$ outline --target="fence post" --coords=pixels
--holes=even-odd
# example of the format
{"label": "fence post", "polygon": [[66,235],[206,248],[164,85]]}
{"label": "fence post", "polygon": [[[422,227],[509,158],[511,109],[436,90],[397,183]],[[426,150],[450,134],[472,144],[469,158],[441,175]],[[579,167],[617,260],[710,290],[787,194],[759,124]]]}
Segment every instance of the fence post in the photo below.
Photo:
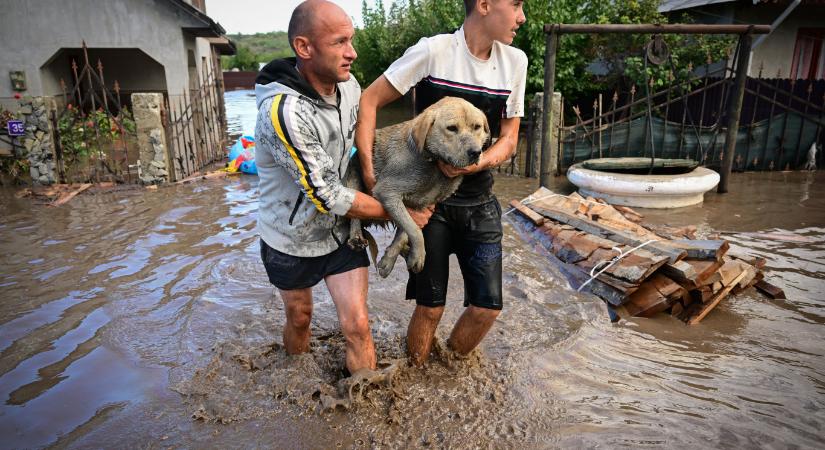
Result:
{"label": "fence post", "polygon": [[163,95],[154,93],[136,93],[131,95],[139,152],[140,181],[145,184],[156,184],[170,181],[168,169],[171,164],[166,151],[166,139],[161,114],[163,102]]}
{"label": "fence post", "polygon": [[552,142],[553,126],[553,102],[555,87],[556,55],[558,44],[559,34],[554,27],[547,34],[545,56],[545,70],[543,104],[543,118],[540,175],[540,186],[550,187],[552,174],[555,170],[558,164],[556,154],[553,150]]}
{"label": "fence post", "polygon": [[720,181],[717,190],[719,194],[728,192],[728,183],[731,172],[734,159],[742,106],[743,102],[747,79],[747,73],[750,65],[752,42],[752,28],[746,33],[741,35],[739,47],[735,82],[728,108],[728,119],[724,155],[720,176]]}

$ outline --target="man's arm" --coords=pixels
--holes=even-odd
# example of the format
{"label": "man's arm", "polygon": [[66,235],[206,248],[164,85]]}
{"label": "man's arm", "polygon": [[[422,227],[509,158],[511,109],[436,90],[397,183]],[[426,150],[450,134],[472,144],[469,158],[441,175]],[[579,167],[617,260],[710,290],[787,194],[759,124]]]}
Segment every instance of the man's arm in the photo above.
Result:
{"label": "man's arm", "polygon": [[355,134],[355,144],[358,150],[363,179],[367,192],[371,193],[376,183],[372,161],[372,155],[376,124],[377,111],[387,104],[399,98],[402,94],[397,91],[384,75],[380,75],[363,93],[360,99],[359,112]]}
{"label": "man's arm", "polygon": [[[370,219],[391,220],[390,216],[383,207],[375,198],[361,192],[356,191],[354,200],[350,209],[345,215],[347,217],[361,219]],[[407,210],[413,220],[419,228],[423,228],[427,223],[434,209],[432,206],[421,210],[417,210],[409,208]]]}
{"label": "man's arm", "polygon": [[499,139],[492,146],[482,153],[478,163],[464,168],[457,168],[441,161],[438,162],[439,167],[446,176],[453,177],[461,175],[465,175],[497,167],[512,157],[516,150],[518,141],[518,134],[520,122],[520,117],[514,117],[501,119]]}
{"label": "man's arm", "polygon": [[[318,128],[310,122],[311,118],[305,117],[296,106],[300,100],[286,95],[278,95],[266,105],[269,110],[269,133],[279,144],[278,148],[281,153],[275,156],[276,163],[292,174],[306,196],[320,212],[364,219],[389,219],[388,214],[377,200],[370,196],[344,186],[337,172],[333,167],[333,162],[316,135],[304,132]],[[428,221],[431,211],[410,211],[412,218],[422,228]]]}

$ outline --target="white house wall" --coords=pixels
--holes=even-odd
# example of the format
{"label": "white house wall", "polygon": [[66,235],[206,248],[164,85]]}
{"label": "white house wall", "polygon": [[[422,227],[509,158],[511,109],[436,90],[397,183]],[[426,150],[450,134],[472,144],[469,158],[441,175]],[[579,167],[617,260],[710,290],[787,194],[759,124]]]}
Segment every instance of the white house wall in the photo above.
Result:
{"label": "white house wall", "polygon": [[[825,7],[812,5],[799,5],[785,20],[752,54],[752,60],[749,75],[753,77],[759,76],[760,63],[764,65],[763,78],[776,78],[777,71],[781,70],[782,78],[790,78],[789,73],[791,69],[796,39],[799,28],[820,27],[825,27]],[[785,9],[788,5],[761,5],[757,7],[739,10],[736,15],[736,20],[741,23],[771,24]]]}
{"label": "white house wall", "polygon": [[[3,0],[3,13],[0,17],[0,39],[3,43],[3,50],[0,54],[0,78],[0,98],[14,95],[8,75],[9,71],[25,70],[29,95],[56,95],[55,80],[42,80],[41,68],[62,48],[79,48],[84,39],[89,48],[139,48],[164,67],[168,92],[173,95],[181,94],[189,83],[184,36],[188,37],[194,49],[195,38],[183,32],[182,27],[201,27],[201,23],[184,11],[165,0]],[[202,51],[198,43],[196,57],[199,63]]]}

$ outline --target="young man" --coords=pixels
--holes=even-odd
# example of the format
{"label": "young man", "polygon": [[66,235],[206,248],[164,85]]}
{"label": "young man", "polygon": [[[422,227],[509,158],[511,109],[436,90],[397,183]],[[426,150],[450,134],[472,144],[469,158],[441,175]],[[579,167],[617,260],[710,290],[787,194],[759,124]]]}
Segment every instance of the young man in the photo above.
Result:
{"label": "young man", "polygon": [[523,52],[510,46],[520,25],[525,22],[521,0],[464,0],[466,15],[462,28],[455,32],[422,39],[389,67],[362,95],[356,139],[367,187],[371,190],[375,183],[371,155],[377,110],[415,87],[415,108],[417,113],[446,95],[465,98],[486,113],[491,130],[498,131],[499,139],[482,156],[478,164],[462,169],[439,163],[446,176],[465,175],[462,184],[454,195],[439,205],[425,228],[426,256],[424,271],[411,275],[407,288],[407,297],[416,299],[417,304],[408,328],[407,340],[408,352],[414,365],[421,365],[428,358],[436,329],[444,310],[450,253],[456,253],[464,280],[466,309],[452,330],[448,344],[455,351],[466,354],[477,346],[492,326],[502,307],[501,276],[501,208],[492,192],[493,178],[490,170],[510,158],[516,148],[526,80],[527,58]]}
{"label": "young man", "polygon": [[[346,220],[339,220],[339,216],[362,218],[389,218],[375,198],[342,186],[341,182],[350,159],[360,91],[359,83],[350,75],[350,66],[357,56],[352,44],[354,29],[349,17],[339,6],[324,0],[307,0],[294,10],[289,24],[288,37],[296,57],[273,61],[263,68],[256,80],[256,98],[259,111],[256,125],[257,151],[256,160],[260,181],[259,227],[261,235],[261,256],[271,283],[277,287],[285,305],[286,323],[283,333],[284,344],[289,355],[309,351],[310,325],[312,310],[312,287],[323,279],[331,294],[346,341],[346,367],[352,373],[363,368],[374,369],[376,364],[374,346],[369,327],[366,300],[369,261],[364,251],[352,251],[344,242],[347,237]],[[418,226],[426,224],[430,211],[410,211]]]}

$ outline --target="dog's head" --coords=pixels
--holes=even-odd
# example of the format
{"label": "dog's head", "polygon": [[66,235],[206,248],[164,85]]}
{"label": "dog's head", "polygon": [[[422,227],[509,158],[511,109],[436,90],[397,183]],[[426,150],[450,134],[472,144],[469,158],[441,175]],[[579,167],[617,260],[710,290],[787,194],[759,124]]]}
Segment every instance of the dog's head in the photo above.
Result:
{"label": "dog's head", "polygon": [[464,99],[452,97],[445,97],[426,109],[412,121],[411,137],[418,149],[428,153],[434,157],[456,167],[464,167],[477,163],[481,153],[490,139],[490,129],[485,115],[480,110]]}

